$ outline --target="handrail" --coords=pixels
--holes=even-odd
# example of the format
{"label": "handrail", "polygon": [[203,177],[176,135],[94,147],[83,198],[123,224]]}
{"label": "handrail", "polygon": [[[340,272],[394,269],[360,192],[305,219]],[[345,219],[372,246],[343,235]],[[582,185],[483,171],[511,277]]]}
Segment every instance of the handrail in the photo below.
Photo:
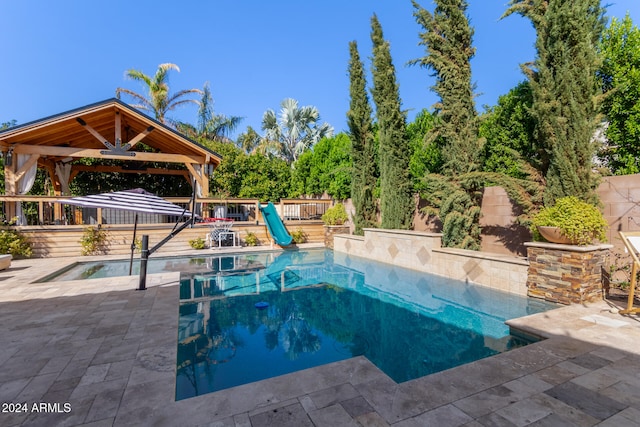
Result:
{"label": "handrail", "polygon": [[[67,199],[74,196],[55,196],[33,195],[0,195],[0,201],[50,201],[54,202],[61,199]],[[196,198],[196,203],[251,203],[258,202],[259,199],[253,198],[224,198],[204,197]],[[163,198],[169,201],[176,202],[190,202],[191,198],[188,196],[169,196]],[[294,199],[298,200],[302,201],[302,199]]]}
{"label": "handrail", "polygon": [[[62,199],[68,199],[70,196],[16,195],[0,195],[0,202],[3,206],[3,213],[7,220],[12,210],[8,209],[15,203],[23,203],[23,210],[27,217],[27,225],[57,225],[64,226],[69,225],[116,224],[120,225],[133,224],[133,218],[127,218],[128,212],[114,213],[112,209],[102,208],[94,208],[90,211],[81,207],[57,202]],[[239,222],[262,222],[262,217],[259,207],[260,199],[252,198],[234,198],[203,197],[195,199],[201,210],[203,218],[214,217],[227,217]],[[280,213],[285,220],[304,219],[319,219],[326,209],[333,201],[329,199],[281,199],[279,203]],[[166,201],[187,206],[191,203],[191,197],[165,197]],[[163,222],[162,219],[156,219],[146,218],[139,223],[152,223]]]}
{"label": "handrail", "polygon": [[[74,196],[56,196],[34,195],[0,195],[0,201],[50,201],[54,202],[61,199],[67,199]],[[257,202],[260,200],[256,198],[230,198],[208,197],[196,197],[196,203],[242,203],[247,204]],[[327,204],[333,203],[333,199],[304,199],[282,198],[278,203],[297,204],[306,204],[310,203]],[[188,196],[168,196],[163,198],[169,201],[176,202],[188,202],[192,199]]]}

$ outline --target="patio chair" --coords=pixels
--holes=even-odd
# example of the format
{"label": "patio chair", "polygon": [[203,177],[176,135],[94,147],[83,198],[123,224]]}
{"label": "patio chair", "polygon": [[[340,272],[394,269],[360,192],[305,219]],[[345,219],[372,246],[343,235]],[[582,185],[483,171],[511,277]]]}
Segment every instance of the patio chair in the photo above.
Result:
{"label": "patio chair", "polygon": [[634,307],[634,298],[636,283],[636,279],[640,262],[639,256],[640,250],[640,232],[624,232],[620,231],[619,234],[624,244],[626,249],[630,254],[632,258],[632,266],[627,308],[618,312],[621,314],[640,314],[640,307]]}

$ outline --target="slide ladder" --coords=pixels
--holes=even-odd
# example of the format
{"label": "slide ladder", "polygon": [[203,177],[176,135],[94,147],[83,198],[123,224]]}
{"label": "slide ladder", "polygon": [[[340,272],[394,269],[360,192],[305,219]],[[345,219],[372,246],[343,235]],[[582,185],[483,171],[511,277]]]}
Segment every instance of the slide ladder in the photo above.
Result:
{"label": "slide ladder", "polygon": [[287,231],[272,202],[270,202],[265,206],[261,205],[259,207],[266,225],[269,233],[276,243],[281,246],[287,246],[291,244],[293,240],[292,236]]}

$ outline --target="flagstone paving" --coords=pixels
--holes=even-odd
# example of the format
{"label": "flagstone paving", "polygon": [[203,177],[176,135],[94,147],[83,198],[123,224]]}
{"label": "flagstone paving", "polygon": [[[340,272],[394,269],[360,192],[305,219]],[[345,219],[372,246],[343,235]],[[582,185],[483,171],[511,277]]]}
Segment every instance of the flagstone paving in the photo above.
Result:
{"label": "flagstone paving", "polygon": [[394,426],[399,427],[438,426],[640,426],[640,318],[617,314],[618,307],[610,301],[573,306],[510,321],[511,325],[547,339],[538,343],[398,385],[362,356],[356,358],[176,402],[174,398],[178,312],[178,273],[149,275],[146,291],[136,291],[138,277],[130,277],[67,282],[31,283],[35,280],[77,260],[73,258],[14,260],[9,270],[0,271],[0,399],[2,403],[1,426],[231,426],[235,427],[292,426]]}

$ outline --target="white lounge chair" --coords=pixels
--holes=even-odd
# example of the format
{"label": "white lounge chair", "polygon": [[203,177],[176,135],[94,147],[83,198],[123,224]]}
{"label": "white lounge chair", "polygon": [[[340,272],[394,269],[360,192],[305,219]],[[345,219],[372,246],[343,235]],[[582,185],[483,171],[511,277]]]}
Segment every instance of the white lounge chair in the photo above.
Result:
{"label": "white lounge chair", "polygon": [[626,248],[632,257],[632,261],[631,280],[630,284],[627,308],[618,312],[621,314],[640,314],[640,307],[633,308],[637,273],[640,266],[640,261],[639,257],[640,249],[640,232],[624,232],[620,231],[619,233]]}

